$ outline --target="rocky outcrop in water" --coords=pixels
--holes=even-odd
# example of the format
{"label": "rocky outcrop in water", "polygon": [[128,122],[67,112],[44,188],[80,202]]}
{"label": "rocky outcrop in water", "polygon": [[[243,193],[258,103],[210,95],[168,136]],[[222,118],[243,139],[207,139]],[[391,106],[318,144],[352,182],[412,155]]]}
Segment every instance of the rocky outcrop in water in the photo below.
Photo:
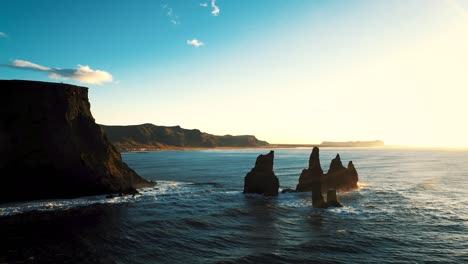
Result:
{"label": "rocky outcrop in water", "polygon": [[359,188],[358,187],[358,174],[352,162],[353,161],[349,161],[347,169],[343,165],[339,154],[337,154],[336,158],[331,161],[330,167],[326,175],[326,187],[331,188],[337,190],[345,191]]}
{"label": "rocky outcrop in water", "polygon": [[296,191],[312,191],[318,187],[320,187],[323,180],[323,171],[321,167],[319,156],[319,147],[314,147],[309,159],[309,165],[308,169],[304,169],[300,175],[299,182],[296,188]]}
{"label": "rocky outcrop in water", "polygon": [[309,159],[309,165],[308,169],[304,169],[300,175],[299,182],[295,190],[301,192],[308,191],[312,191],[312,196],[313,206],[317,208],[323,208],[327,207],[322,194],[322,184],[324,176],[323,171],[321,167],[319,156],[319,149],[316,147],[314,147]]}
{"label": "rocky outcrop in water", "polygon": [[[349,163],[348,168],[343,167],[339,153],[332,161],[328,172],[324,174],[320,164],[319,151],[319,147],[314,147],[310,156],[308,169],[303,170],[299,178],[299,182],[296,188],[296,191],[301,192],[312,191],[312,198],[313,206],[317,208],[325,208],[331,206],[341,207],[342,205],[338,202],[336,192],[338,190],[348,190],[357,188],[358,175],[351,160]],[[327,201],[324,200],[323,193],[327,193]]]}
{"label": "rocky outcrop in water", "polygon": [[273,196],[278,195],[279,181],[273,171],[274,155],[274,151],[270,151],[268,154],[264,155],[263,154],[258,156],[254,167],[244,178],[244,189],[243,193],[253,193],[265,195],[269,196]]}
{"label": "rocky outcrop in water", "polygon": [[327,206],[330,207],[342,207],[341,203],[337,200],[337,195],[336,190],[329,190],[327,193]]}
{"label": "rocky outcrop in water", "polygon": [[102,130],[95,122],[90,111],[87,88],[67,84],[11,80],[1,80],[0,115],[0,177],[1,181],[0,196],[0,202],[52,198],[69,198],[81,196],[111,193],[137,193],[136,188],[155,185],[142,178],[125,164],[116,148],[110,144]]}
{"label": "rocky outcrop in water", "polygon": [[296,191],[302,192],[305,191],[312,191],[317,188],[317,183],[320,183],[322,192],[326,193],[329,190],[345,191],[357,188],[358,174],[351,160],[346,169],[343,165],[339,154],[332,160],[328,172],[324,174],[320,164],[319,153],[319,148],[314,147],[309,160],[309,169],[304,169],[300,176]]}

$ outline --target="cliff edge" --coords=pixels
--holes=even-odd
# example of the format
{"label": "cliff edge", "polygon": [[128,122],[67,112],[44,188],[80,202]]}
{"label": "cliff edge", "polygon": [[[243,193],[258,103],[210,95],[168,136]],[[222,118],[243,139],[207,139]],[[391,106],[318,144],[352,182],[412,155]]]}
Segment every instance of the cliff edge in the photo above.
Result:
{"label": "cliff edge", "polygon": [[119,126],[113,126],[101,125],[112,144],[117,147],[120,151],[147,150],[182,148],[204,148],[227,147],[254,147],[267,146],[269,142],[258,140],[255,136],[249,135],[236,136],[228,135],[221,136],[204,133],[197,129],[185,129],[178,126],[166,127],[168,126],[159,126],[151,124],[143,124],[139,125]]}
{"label": "cliff edge", "polygon": [[126,193],[134,193],[136,188],[150,186],[154,184],[142,178],[125,164],[116,148],[110,143],[101,128],[95,122],[90,110],[90,104],[88,100],[88,88],[60,83],[13,80],[0,80],[0,161],[0,178],[2,183],[0,189],[0,202],[53,198],[70,198],[80,196],[121,192]]}

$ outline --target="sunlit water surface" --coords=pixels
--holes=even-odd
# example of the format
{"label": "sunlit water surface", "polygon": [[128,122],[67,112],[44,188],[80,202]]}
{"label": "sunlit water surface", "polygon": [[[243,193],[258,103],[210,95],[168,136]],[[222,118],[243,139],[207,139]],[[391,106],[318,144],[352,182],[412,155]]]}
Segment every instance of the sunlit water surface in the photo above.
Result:
{"label": "sunlit water surface", "polygon": [[[468,262],[468,151],[346,148],[321,149],[322,166],[326,172],[332,158],[339,152],[345,164],[352,159],[360,176],[360,190],[338,194],[344,208],[312,209],[310,193],[290,193],[268,198],[255,195],[242,195],[243,177],[252,167],[257,156],[267,150],[256,149],[240,150],[174,151],[138,153],[123,153],[123,158],[130,166],[147,179],[158,181],[156,188],[142,189],[142,196],[106,199],[103,195],[69,200],[52,200],[0,205],[0,235],[3,242],[0,251],[0,263],[34,263],[38,262],[77,263],[273,263],[427,262],[454,263]],[[281,189],[295,187],[301,170],[307,166],[311,149],[276,149],[274,170],[280,181]]]}

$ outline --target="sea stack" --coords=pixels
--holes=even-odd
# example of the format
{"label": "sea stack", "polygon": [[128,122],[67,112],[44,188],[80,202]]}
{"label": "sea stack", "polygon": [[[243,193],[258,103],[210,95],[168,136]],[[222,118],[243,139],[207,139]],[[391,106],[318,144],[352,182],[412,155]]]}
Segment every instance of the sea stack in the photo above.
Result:
{"label": "sea stack", "polygon": [[343,207],[339,202],[337,199],[337,197],[336,190],[329,190],[327,193],[327,205],[330,207]]}
{"label": "sea stack", "polygon": [[299,178],[299,182],[296,187],[296,191],[302,192],[307,191],[312,191],[313,187],[321,184],[324,177],[320,162],[319,153],[319,147],[314,147],[310,156],[309,161],[309,165],[308,169],[304,169],[301,174]]}
{"label": "sea stack", "polygon": [[306,191],[311,191],[312,195],[313,207],[318,208],[325,208],[327,207],[322,194],[322,183],[324,179],[323,171],[321,167],[319,155],[319,147],[314,147],[310,156],[309,161],[309,165],[308,169],[304,169],[301,174],[299,180],[296,190],[301,192]]}
{"label": "sea stack", "polygon": [[271,151],[267,154],[258,156],[254,167],[244,178],[244,189],[243,193],[253,193],[260,194],[268,196],[274,196],[278,195],[279,181],[273,171],[274,151]]}
{"label": "sea stack", "polygon": [[336,172],[339,171],[346,169],[343,165],[339,154],[338,153],[334,159],[332,159],[328,172],[327,173],[327,174],[331,174]]}
{"label": "sea stack", "polygon": [[337,156],[331,162],[329,170],[326,175],[326,179],[325,186],[328,189],[333,189],[337,190],[346,191],[358,188],[357,181],[358,183],[358,174],[351,160],[348,164],[348,168],[345,168],[342,164],[339,153]]}
{"label": "sea stack", "polygon": [[68,84],[12,80],[1,80],[0,133],[0,177],[2,182],[0,194],[0,202],[54,198],[71,198],[81,196],[114,193],[137,193],[136,188],[150,186],[155,184],[142,178],[125,164],[116,148],[110,144],[102,130],[96,123],[90,111],[87,88]]}

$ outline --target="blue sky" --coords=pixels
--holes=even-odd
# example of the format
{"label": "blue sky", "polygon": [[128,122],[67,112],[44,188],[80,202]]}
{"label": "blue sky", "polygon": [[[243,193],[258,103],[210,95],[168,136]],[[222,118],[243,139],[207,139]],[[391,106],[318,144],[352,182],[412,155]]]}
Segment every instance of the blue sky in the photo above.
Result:
{"label": "blue sky", "polygon": [[179,125],[216,134],[251,134],[273,143],[318,143],[323,140],[364,140],[383,139],[389,144],[425,146],[468,146],[468,125],[458,121],[464,118],[468,83],[464,69],[468,68],[468,24],[467,1],[394,1],[232,0],[202,1],[195,0],[107,1],[48,1],[5,0],[0,12],[0,78],[66,82],[89,87],[93,114],[97,122],[105,124],[129,124],[152,123],[160,125]]}

